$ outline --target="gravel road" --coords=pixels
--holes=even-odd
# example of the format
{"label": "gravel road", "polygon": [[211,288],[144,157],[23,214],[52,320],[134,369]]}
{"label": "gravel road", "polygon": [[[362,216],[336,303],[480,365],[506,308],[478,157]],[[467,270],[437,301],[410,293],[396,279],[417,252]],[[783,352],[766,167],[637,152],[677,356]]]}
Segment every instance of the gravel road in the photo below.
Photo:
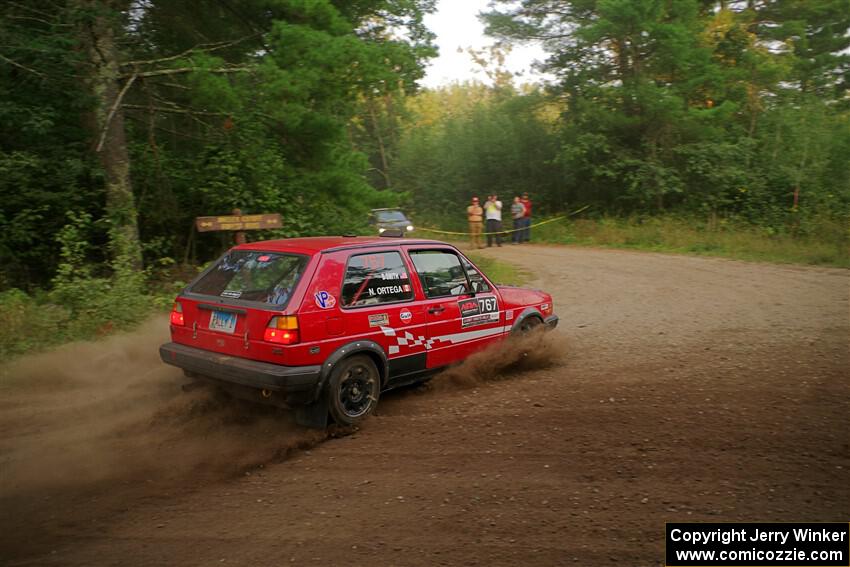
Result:
{"label": "gravel road", "polygon": [[179,394],[180,375],[158,363],[155,347],[166,335],[164,319],[156,319],[135,334],[28,358],[4,369],[0,403],[0,462],[5,478],[0,489],[0,562],[9,565],[399,565],[663,565],[665,521],[847,521],[850,516],[850,279],[849,271],[632,252],[522,245],[484,251],[534,273],[533,285],[551,292],[562,324],[544,345],[543,368],[520,370],[495,380],[479,366],[465,369],[471,377],[436,377],[429,385],[384,396],[379,413],[357,431],[326,434],[299,430],[285,416],[222,405],[202,393]]}

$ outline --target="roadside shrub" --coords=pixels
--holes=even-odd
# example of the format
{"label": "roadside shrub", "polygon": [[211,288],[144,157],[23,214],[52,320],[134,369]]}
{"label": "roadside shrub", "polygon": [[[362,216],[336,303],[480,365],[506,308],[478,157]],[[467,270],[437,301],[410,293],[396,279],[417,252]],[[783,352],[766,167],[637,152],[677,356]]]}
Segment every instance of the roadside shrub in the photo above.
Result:
{"label": "roadside shrub", "polygon": [[40,302],[19,289],[11,289],[0,293],[0,359],[5,359],[12,356],[58,344],[64,340],[64,332],[63,328],[71,316],[70,312],[58,305]]}
{"label": "roadside shrub", "polygon": [[86,338],[107,333],[114,329],[127,328],[146,318],[153,305],[153,298],[145,292],[145,274],[132,269],[129,259],[118,259],[112,264],[113,272],[110,278],[95,275],[95,268],[87,262],[90,246],[88,238],[92,222],[89,214],[68,212],[69,221],[57,235],[57,241],[60,245],[61,262],[52,281],[53,287],[48,296],[50,302],[67,310],[72,314],[65,326],[65,334],[71,338]]}
{"label": "roadside shrub", "polygon": [[50,347],[72,340],[86,340],[107,334],[115,330],[128,329],[147,319],[155,308],[163,308],[170,304],[175,286],[168,286],[155,296],[146,289],[146,274],[127,267],[130,263],[119,261],[113,262],[111,275],[100,275],[89,259],[91,246],[88,240],[92,222],[89,214],[69,212],[67,216],[68,222],[57,236],[61,261],[52,282],[52,288],[48,293],[40,292],[30,295],[18,289],[11,289],[0,293],[0,357],[5,358]]}

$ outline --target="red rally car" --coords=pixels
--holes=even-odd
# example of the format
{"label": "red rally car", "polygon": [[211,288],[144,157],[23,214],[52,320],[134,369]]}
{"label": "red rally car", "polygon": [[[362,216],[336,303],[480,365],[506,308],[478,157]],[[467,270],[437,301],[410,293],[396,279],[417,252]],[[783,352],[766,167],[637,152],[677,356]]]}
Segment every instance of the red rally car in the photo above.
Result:
{"label": "red rally car", "polygon": [[210,380],[236,396],[296,409],[298,423],[324,428],[329,415],[338,423],[352,425],[373,412],[382,391],[420,380],[510,334],[544,324],[554,328],[558,323],[549,294],[534,290],[492,284],[456,247],[437,241],[379,237],[318,237],[257,242],[235,246],[179,293],[171,313],[171,341],[159,347],[163,362],[182,368],[188,377]]}

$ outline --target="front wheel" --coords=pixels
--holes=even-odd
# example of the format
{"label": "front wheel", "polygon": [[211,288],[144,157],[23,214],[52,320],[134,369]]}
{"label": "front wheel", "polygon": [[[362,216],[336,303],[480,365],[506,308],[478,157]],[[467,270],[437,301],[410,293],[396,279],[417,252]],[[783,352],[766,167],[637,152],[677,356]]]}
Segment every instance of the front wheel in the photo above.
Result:
{"label": "front wheel", "polygon": [[327,391],[329,410],[333,419],[340,425],[351,425],[361,421],[375,410],[380,394],[380,377],[376,366],[370,357],[363,355],[357,355],[344,360],[335,367],[331,374]]}
{"label": "front wheel", "polygon": [[532,315],[523,320],[518,329],[519,334],[527,334],[532,331],[538,328],[543,322],[539,317]]}

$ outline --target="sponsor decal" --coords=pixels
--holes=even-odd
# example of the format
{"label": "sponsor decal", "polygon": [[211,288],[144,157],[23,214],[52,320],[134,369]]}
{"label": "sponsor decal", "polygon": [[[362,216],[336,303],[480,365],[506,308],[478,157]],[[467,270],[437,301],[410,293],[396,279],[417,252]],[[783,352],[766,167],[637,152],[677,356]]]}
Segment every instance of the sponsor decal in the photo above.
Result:
{"label": "sponsor decal", "polygon": [[499,322],[500,316],[498,302],[495,296],[490,295],[458,300],[458,306],[460,311],[462,324],[463,328]]}
{"label": "sponsor decal", "polygon": [[336,301],[335,297],[330,294],[326,291],[319,291],[314,294],[316,304],[319,308],[324,309],[328,309],[332,308],[336,305]]}
{"label": "sponsor decal", "polygon": [[512,320],[514,317],[514,312],[513,310],[509,310],[507,311],[506,312],[506,320]]}
{"label": "sponsor decal", "polygon": [[478,303],[475,298],[458,301],[458,304],[461,316],[465,317],[479,314],[479,308]]}
{"label": "sponsor decal", "polygon": [[464,328],[498,322],[499,320],[499,312],[493,313],[477,315],[462,319],[462,327]]}
{"label": "sponsor decal", "polygon": [[223,297],[233,298],[235,299],[241,297],[242,293],[242,291],[234,290],[223,290],[220,295]]}
{"label": "sponsor decal", "polygon": [[550,305],[547,303],[543,303],[540,307],[541,311],[545,311],[549,309]]}
{"label": "sponsor decal", "polygon": [[465,328],[493,323],[498,323],[500,315],[497,311],[496,313],[492,313],[477,315],[462,319],[462,328]]}
{"label": "sponsor decal", "polygon": [[412,314],[409,310],[405,309],[404,309],[400,312],[399,316],[400,320],[404,323],[409,323],[412,319]]}
{"label": "sponsor decal", "polygon": [[368,316],[369,326],[372,327],[389,326],[389,315],[385,313],[381,314],[371,314]]}

